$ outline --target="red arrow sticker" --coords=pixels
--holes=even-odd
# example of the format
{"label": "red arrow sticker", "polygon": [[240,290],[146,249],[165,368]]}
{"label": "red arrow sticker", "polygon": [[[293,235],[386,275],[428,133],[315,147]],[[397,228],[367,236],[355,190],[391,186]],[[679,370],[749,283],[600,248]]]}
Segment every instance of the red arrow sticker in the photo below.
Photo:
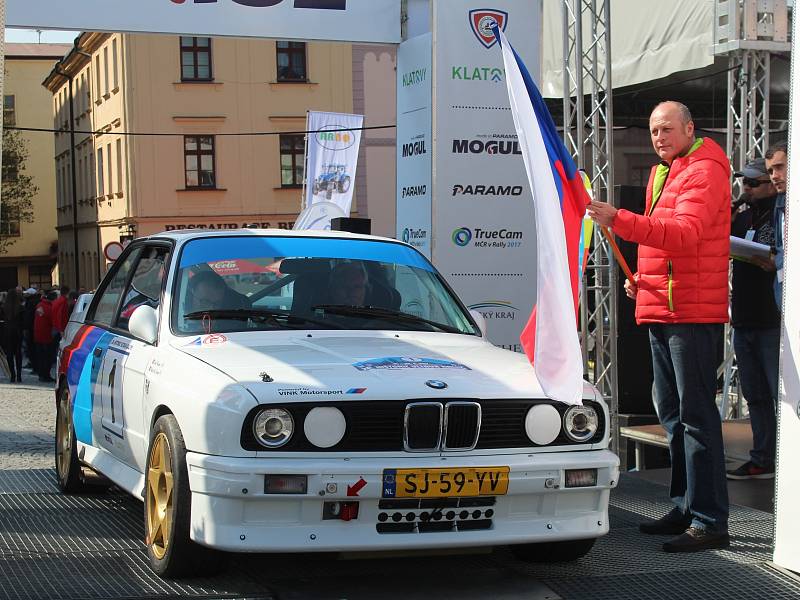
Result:
{"label": "red arrow sticker", "polygon": [[347,496],[358,496],[359,491],[367,485],[367,481],[362,478],[360,478],[358,482],[351,486],[349,484],[347,487]]}

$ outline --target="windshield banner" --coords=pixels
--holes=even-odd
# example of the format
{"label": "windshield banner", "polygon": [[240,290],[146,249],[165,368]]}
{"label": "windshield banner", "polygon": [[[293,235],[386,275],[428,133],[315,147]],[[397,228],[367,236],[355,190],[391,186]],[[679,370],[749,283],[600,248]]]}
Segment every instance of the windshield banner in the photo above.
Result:
{"label": "windshield banner", "polygon": [[331,202],[340,207],[346,216],[350,214],[358,157],[363,116],[359,115],[310,111],[308,115],[307,126],[308,136],[305,187],[306,198],[305,206],[310,206],[317,202]]}
{"label": "windshield banner", "polygon": [[400,2],[396,0],[135,0],[7,0],[6,26],[13,27],[121,32],[142,32],[213,36],[259,37],[286,40],[321,40],[384,43],[400,43]]}

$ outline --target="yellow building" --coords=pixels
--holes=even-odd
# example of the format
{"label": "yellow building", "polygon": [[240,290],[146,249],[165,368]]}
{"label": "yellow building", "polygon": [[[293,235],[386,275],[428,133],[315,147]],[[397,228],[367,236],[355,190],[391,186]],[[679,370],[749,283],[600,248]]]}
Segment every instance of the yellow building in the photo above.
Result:
{"label": "yellow building", "polygon": [[[25,165],[25,174],[31,176],[39,191],[33,200],[33,222],[21,222],[1,208],[0,230],[14,241],[0,257],[0,291],[17,285],[43,288],[52,285],[51,273],[56,260],[55,170],[53,165],[51,136],[47,133],[20,132],[29,152]],[[50,129],[52,121],[51,96],[41,85],[42,79],[52,70],[53,66],[72,46],[61,44],[29,44],[9,43],[5,45],[4,123],[11,126]]]}
{"label": "yellow building", "polygon": [[[307,110],[353,112],[352,48],[350,44],[286,42],[205,37],[82,33],[71,50],[43,81],[51,93],[55,127],[55,152],[60,271],[62,281],[74,285],[78,268],[78,286],[93,288],[107,269],[107,252],[130,237],[190,227],[225,228],[248,226],[291,228],[300,208],[304,149],[304,130]],[[70,80],[74,123],[74,144],[70,131]],[[72,155],[75,163],[75,203],[72,194]],[[77,230],[77,255],[73,234]],[[269,132],[277,135],[244,135]]]}

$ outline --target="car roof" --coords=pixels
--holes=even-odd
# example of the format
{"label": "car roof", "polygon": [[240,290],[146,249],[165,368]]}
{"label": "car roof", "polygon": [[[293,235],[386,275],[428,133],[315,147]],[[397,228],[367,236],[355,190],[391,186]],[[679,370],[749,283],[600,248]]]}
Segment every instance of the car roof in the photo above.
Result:
{"label": "car roof", "polygon": [[408,245],[401,241],[392,238],[352,233],[344,231],[298,230],[255,228],[238,229],[223,229],[219,230],[199,229],[190,229],[166,231],[153,234],[137,239],[169,239],[181,243],[194,239],[216,237],[284,237],[345,239],[375,241],[398,243]]}

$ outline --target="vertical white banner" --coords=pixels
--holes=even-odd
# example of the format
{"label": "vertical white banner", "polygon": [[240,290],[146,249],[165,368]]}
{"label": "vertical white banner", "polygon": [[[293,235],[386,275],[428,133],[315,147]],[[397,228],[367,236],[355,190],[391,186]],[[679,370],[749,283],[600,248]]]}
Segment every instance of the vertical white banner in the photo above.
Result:
{"label": "vertical white banner", "polygon": [[401,44],[397,54],[397,163],[396,218],[397,238],[415,247],[429,258],[431,254],[432,162],[431,131],[432,105],[431,34],[427,33],[411,39]]}
{"label": "vertical white banner", "polygon": [[362,115],[322,112],[308,112],[307,130],[315,133],[309,133],[306,179],[306,208],[317,202],[331,202],[339,206],[349,216],[352,201],[363,119]]}
{"label": "vertical white banner", "polygon": [[[776,510],[774,563],[800,573],[800,521],[797,517],[797,509],[800,504],[800,470],[797,465],[800,454],[800,308],[800,243],[793,239],[793,228],[800,230],[800,171],[791,167],[792,161],[788,160],[789,169],[786,208],[785,254],[783,292],[783,317],[780,361],[781,369],[781,391],[779,395],[777,464],[776,479]],[[800,20],[795,10],[792,41],[789,156],[800,152],[800,59],[797,53],[797,41],[800,34]]]}
{"label": "vertical white banner", "polygon": [[510,109],[502,55],[490,27],[495,21],[509,38],[538,81],[541,61],[541,0],[496,0],[488,5],[472,0],[450,0],[445,3],[433,3],[433,31],[435,86],[434,117],[434,160],[433,261],[468,306],[482,313],[487,323],[489,341],[510,350],[521,351],[519,336],[528,319],[536,298],[536,235],[532,197]]}

